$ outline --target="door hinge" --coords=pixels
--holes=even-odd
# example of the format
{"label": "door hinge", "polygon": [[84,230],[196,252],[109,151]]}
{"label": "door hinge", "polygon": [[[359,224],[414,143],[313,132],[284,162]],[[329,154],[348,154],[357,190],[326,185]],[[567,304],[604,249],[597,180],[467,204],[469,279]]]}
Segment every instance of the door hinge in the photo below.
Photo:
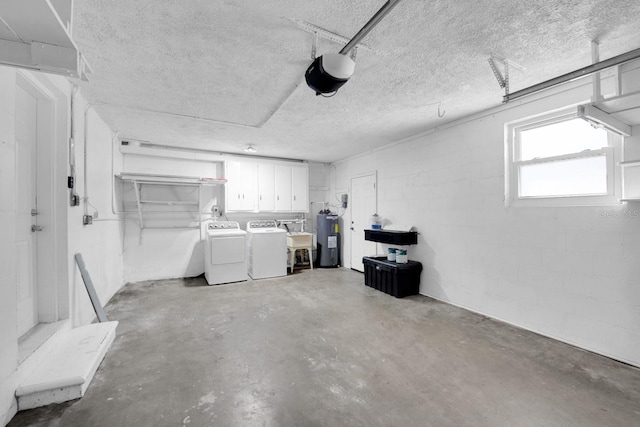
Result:
{"label": "door hinge", "polygon": [[44,228],[43,226],[33,225],[31,227],[31,231],[34,232],[39,232],[44,230]]}

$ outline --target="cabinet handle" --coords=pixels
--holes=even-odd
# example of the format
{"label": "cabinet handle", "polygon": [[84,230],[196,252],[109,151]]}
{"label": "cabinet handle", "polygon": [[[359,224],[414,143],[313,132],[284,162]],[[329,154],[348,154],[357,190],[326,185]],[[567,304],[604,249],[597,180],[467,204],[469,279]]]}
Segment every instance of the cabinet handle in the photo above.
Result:
{"label": "cabinet handle", "polygon": [[279,196],[278,194],[277,199],[279,202]]}
{"label": "cabinet handle", "polygon": [[240,194],[238,194],[238,199],[240,199]]}
{"label": "cabinet handle", "polygon": [[259,198],[259,200],[262,200],[262,195],[260,195]]}
{"label": "cabinet handle", "polygon": [[245,197],[245,194],[242,194],[242,198],[244,201]]}
{"label": "cabinet handle", "polygon": [[293,199],[295,201],[296,201],[296,197],[294,194]]}

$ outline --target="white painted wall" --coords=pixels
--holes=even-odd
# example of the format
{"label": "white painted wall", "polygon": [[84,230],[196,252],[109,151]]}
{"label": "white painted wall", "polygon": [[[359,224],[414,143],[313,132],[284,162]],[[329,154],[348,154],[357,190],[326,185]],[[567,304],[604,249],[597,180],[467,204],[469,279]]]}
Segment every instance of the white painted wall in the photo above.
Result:
{"label": "white painted wall", "polygon": [[[69,319],[74,326],[89,323],[95,316],[82,281],[73,261],[73,254],[79,251],[83,254],[103,305],[122,285],[122,246],[117,218],[111,216],[112,221],[97,222],[87,227],[82,226],[82,207],[68,207],[66,177],[69,173],[68,161],[69,157],[68,144],[70,133],[69,106],[71,86],[65,78],[25,72],[28,77],[32,76],[59,99],[60,112],[56,119],[55,142],[51,149],[50,189],[54,212],[46,212],[46,231],[53,236],[55,254],[63,254],[59,258],[52,254],[56,261],[46,260],[54,273],[47,279],[47,286],[60,287],[58,293],[57,320]],[[15,172],[15,84],[18,70],[0,66],[0,353],[0,423],[8,421],[16,411],[15,390],[25,376],[29,374],[30,359],[18,366],[18,342],[16,316],[16,260],[14,246],[15,203],[16,194],[22,190],[16,187]],[[91,202],[106,219],[110,208],[110,164],[103,160],[110,158],[111,131],[95,113],[89,113],[89,182]],[[83,190],[83,160],[82,135],[84,102],[80,101],[76,120],[79,130],[76,143],[77,182],[81,195]]]}
{"label": "white painted wall", "polygon": [[[200,228],[151,228],[154,227],[167,227],[198,224],[198,219],[211,218],[208,214],[198,215],[182,213],[172,215],[151,213],[144,215],[145,226],[151,227],[140,230],[137,213],[131,213],[134,205],[126,202],[126,219],[124,226],[124,282],[182,277],[194,277],[204,273],[204,231]],[[139,150],[134,147],[126,147],[120,172],[156,175],[171,175],[215,178],[221,176],[221,164],[218,159],[210,156],[169,150],[146,150],[150,154],[145,156],[145,150]],[[201,189],[201,203],[199,207],[187,206],[183,210],[197,210],[204,211],[205,206],[210,199],[215,198],[220,206],[224,201],[223,187],[206,186]],[[122,187],[125,200],[134,200],[133,188],[129,183]],[[160,192],[169,190],[160,188]]]}
{"label": "white painted wall", "polygon": [[[422,262],[421,293],[635,365],[640,365],[640,210],[639,203],[606,207],[543,208],[504,207],[504,125],[508,122],[574,103],[588,101],[591,89],[587,79],[553,90],[432,131],[407,141],[337,163],[334,188],[348,188],[349,177],[378,170],[378,213],[388,221],[412,225],[420,232],[418,245],[409,248],[409,258]],[[635,126],[634,137],[625,142],[628,147],[640,145],[640,126]],[[640,78],[625,77],[625,88],[640,89]],[[349,254],[350,245],[347,237],[344,250]]]}
{"label": "white painted wall", "polygon": [[[80,206],[69,208],[68,220],[69,278],[71,289],[71,301],[73,325],[77,326],[89,323],[96,317],[74,258],[74,253],[81,253],[96,290],[101,303],[105,305],[123,284],[123,221],[114,211],[112,205],[113,169],[117,170],[121,167],[122,157],[114,140],[114,133],[99,116],[93,107],[88,109],[87,117],[88,131],[86,145],[84,139],[85,111],[88,105],[79,93],[77,97],[74,120],[75,130],[76,190],[83,200],[85,192],[85,171],[87,180],[88,214],[96,216],[92,225],[83,225],[83,215],[86,201],[82,201]],[[86,172],[85,169],[85,146],[86,148]]]}
{"label": "white painted wall", "polygon": [[15,372],[17,368],[18,352],[17,333],[16,278],[15,235],[14,229],[16,208],[15,201],[16,196],[15,179],[15,92],[14,88],[15,80],[15,71],[5,67],[0,67],[0,223],[0,379],[0,423],[9,421],[8,417],[12,416],[11,411],[15,401],[13,395],[16,383]]}

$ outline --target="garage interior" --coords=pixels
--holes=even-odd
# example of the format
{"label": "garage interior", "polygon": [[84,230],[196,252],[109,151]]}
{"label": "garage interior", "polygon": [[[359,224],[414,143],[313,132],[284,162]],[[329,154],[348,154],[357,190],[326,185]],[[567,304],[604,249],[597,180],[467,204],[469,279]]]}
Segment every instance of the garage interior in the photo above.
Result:
{"label": "garage interior", "polygon": [[[640,100],[640,5],[637,1],[402,1],[218,2],[26,0],[0,3],[0,224],[0,421],[12,426],[161,425],[634,425],[640,416]],[[316,62],[332,73],[329,57],[356,64],[337,90],[318,94],[307,75]],[[268,221],[284,242],[259,256],[243,248]],[[416,288],[400,299],[371,285],[385,267],[402,279],[397,286]],[[384,7],[393,7],[350,52],[335,56]],[[259,277],[255,262],[279,256],[277,277]],[[368,239],[379,224],[384,236],[413,234],[412,244]],[[243,259],[230,277],[224,260],[240,247]],[[397,272],[420,265],[416,283]]]}

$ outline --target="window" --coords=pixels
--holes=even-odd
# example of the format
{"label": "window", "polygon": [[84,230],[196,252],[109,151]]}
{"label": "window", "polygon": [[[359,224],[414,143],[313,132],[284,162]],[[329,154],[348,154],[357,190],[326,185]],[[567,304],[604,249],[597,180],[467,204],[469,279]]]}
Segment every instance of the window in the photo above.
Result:
{"label": "window", "polygon": [[510,205],[547,206],[598,205],[614,204],[618,201],[615,157],[620,150],[621,137],[602,129],[595,128],[581,118],[577,118],[575,108],[507,125],[506,158],[506,200]]}

